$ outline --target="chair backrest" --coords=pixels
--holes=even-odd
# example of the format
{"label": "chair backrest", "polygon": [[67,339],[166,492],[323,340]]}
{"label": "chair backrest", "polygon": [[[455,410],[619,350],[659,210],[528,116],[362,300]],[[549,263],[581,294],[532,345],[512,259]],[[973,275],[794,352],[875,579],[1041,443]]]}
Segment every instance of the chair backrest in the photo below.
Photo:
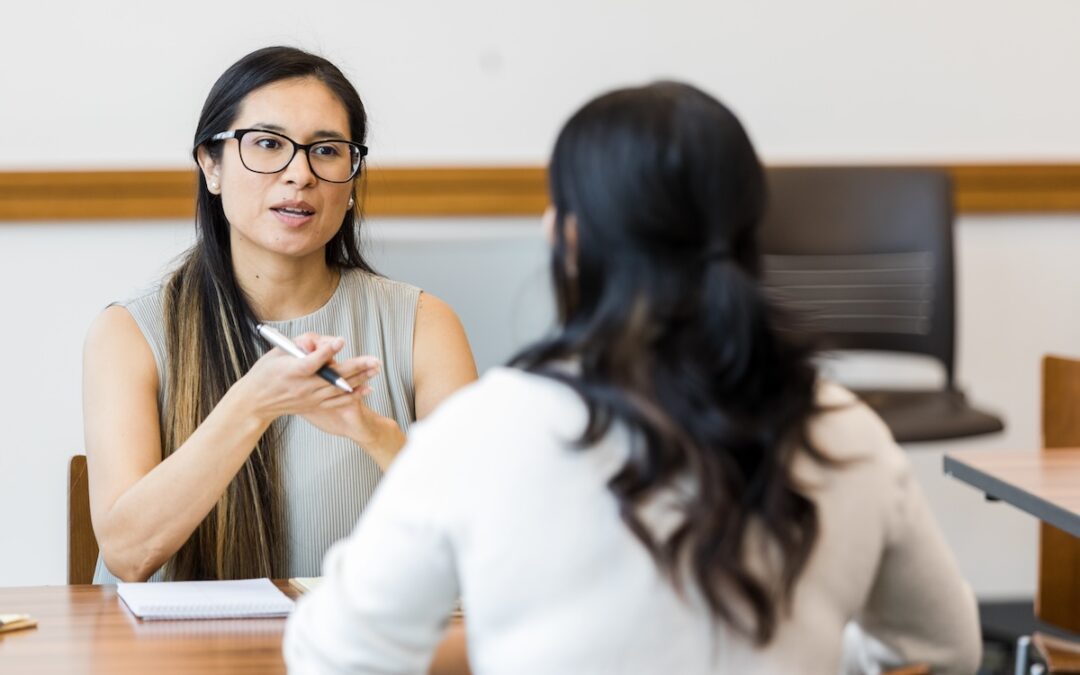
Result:
{"label": "chair backrest", "polygon": [[74,455],[69,462],[68,481],[68,584],[91,584],[99,552],[98,545],[92,527],[90,512],[86,459],[86,455]]}
{"label": "chair backrest", "polygon": [[[1074,632],[1080,632],[1080,539],[1044,523],[1040,523],[1039,573],[1035,604],[1035,614],[1041,620]],[[1080,447],[1080,360],[1046,355],[1043,360],[1042,415],[1043,446],[1046,452],[1052,452],[1055,448]]]}
{"label": "chair backrest", "polygon": [[803,168],[773,168],[768,171],[769,204],[760,233],[765,285],[779,301],[810,321],[808,327],[823,337],[827,347],[839,349],[865,349],[908,352],[931,356],[942,364],[951,388],[954,362],[954,284],[952,191],[949,173],[940,169],[873,167],[807,167]]}

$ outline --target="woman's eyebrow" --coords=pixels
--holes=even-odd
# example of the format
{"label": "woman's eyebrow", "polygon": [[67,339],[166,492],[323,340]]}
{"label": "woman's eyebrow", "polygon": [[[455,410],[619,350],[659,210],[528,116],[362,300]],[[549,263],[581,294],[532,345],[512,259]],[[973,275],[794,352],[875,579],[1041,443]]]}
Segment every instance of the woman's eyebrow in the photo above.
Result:
{"label": "woman's eyebrow", "polygon": [[[347,140],[347,137],[338,131],[323,129],[315,131],[312,135],[313,138],[324,139],[334,139]],[[268,123],[256,123],[251,127],[269,131],[285,134],[286,129],[280,125]]]}

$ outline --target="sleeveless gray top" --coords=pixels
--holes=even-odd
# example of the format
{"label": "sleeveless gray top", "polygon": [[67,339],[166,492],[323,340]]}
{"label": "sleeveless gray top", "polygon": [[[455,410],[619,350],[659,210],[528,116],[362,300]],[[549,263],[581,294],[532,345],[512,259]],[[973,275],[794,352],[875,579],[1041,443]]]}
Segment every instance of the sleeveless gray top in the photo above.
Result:
{"label": "sleeveless gray top", "polygon": [[[286,576],[319,576],[324,553],[337,540],[350,534],[382,474],[376,463],[350,440],[325,433],[298,416],[284,418],[284,435],[277,451],[281,452],[287,539]],[[369,383],[373,390],[365,400],[375,412],[394,419],[405,434],[415,419],[412,352],[414,328],[420,289],[359,270],[343,270],[339,284],[329,301],[314,313],[286,321],[266,322],[290,337],[309,332],[344,337],[345,345],[336,358],[341,359],[362,355],[376,355],[384,365],[378,376]],[[158,285],[150,292],[120,304],[130,312],[154,354],[160,385],[158,396],[159,409],[164,409],[166,366],[162,285]],[[114,584],[118,581],[99,556],[93,580],[94,584]],[[159,569],[149,581],[163,581],[164,569]]]}

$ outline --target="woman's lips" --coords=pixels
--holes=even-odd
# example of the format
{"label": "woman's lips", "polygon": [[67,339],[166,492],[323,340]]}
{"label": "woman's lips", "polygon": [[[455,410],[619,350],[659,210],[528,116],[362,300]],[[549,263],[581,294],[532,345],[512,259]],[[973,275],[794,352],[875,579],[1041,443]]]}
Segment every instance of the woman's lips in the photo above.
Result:
{"label": "woman's lips", "polygon": [[309,222],[314,218],[315,212],[308,209],[292,207],[275,207],[270,209],[280,222],[292,227],[299,227]]}

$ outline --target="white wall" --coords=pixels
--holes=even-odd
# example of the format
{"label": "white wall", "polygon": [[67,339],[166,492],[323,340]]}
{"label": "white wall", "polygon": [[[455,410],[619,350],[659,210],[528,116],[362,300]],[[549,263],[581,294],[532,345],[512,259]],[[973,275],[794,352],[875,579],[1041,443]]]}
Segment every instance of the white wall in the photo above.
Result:
{"label": "white wall", "polygon": [[185,164],[199,108],[214,79],[233,61],[251,49],[273,43],[295,44],[320,51],[340,64],[354,80],[372,112],[372,163],[537,162],[545,157],[559,125],[575,107],[604,88],[662,77],[686,78],[716,93],[740,112],[769,161],[1054,158],[1071,160],[1080,150],[1075,121],[1080,115],[1080,89],[1072,85],[1080,58],[1080,4],[1072,0],[908,0],[904,2],[853,0],[550,0],[543,2],[512,0],[311,0],[304,2],[190,0],[165,4],[135,0],[20,3],[7,12],[5,37],[0,43],[0,167],[172,166]]}
{"label": "white wall", "polygon": [[[155,3],[104,0],[94,3],[23,3],[9,14],[0,60],[0,169],[189,166],[190,139],[201,102],[217,74],[246,51],[270,43],[295,44],[319,51],[343,65],[370,107],[372,164],[542,163],[560,123],[586,98],[613,86],[664,77],[688,79],[716,93],[741,114],[767,162],[1076,160],[1080,153],[1080,88],[1067,86],[1080,59],[1080,2],[1047,0],[1030,3],[914,0],[904,3],[833,0],[646,1],[642,0],[461,1],[215,2]],[[0,353],[7,354],[0,399],[0,585],[64,582],[65,459],[81,449],[80,344],[89,321],[107,303],[152,280],[191,239],[191,223],[0,223],[0,284],[5,330],[0,331]],[[1080,313],[1071,310],[1080,285],[1080,217],[962,218],[958,230],[960,316],[959,375],[977,401],[1004,413],[1010,426],[1003,436],[948,447],[1034,447],[1038,441],[1038,359],[1046,350],[1080,355]],[[551,322],[541,239],[531,220],[380,221],[371,226],[374,259],[386,272],[443,296],[461,313],[483,368],[497,363]],[[969,577],[984,597],[1030,592],[1034,582],[1034,525],[1030,519],[940,475],[940,448],[912,450],[912,459]],[[859,362],[834,365],[843,377],[877,380],[897,365]]]}

